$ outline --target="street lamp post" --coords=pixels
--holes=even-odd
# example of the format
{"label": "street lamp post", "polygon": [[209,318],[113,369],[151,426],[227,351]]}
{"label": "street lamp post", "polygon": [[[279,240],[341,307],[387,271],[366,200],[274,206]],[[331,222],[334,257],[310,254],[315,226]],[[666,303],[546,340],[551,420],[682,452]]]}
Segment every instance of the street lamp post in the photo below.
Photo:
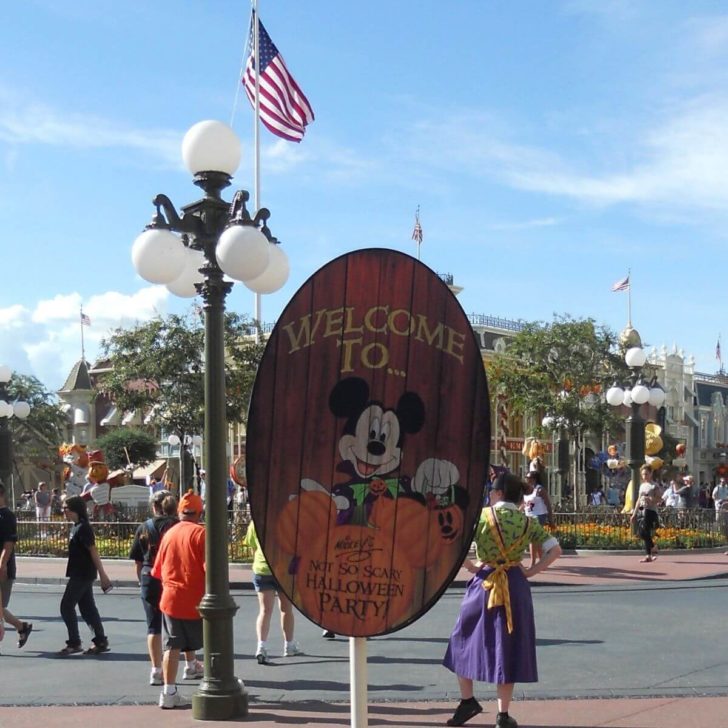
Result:
{"label": "street lamp post", "polygon": [[12,375],[12,370],[3,364],[0,368],[0,480],[6,487],[11,489],[12,495],[12,507],[15,507],[15,497],[14,486],[12,482],[12,463],[13,457],[12,436],[9,421],[14,416],[21,420],[27,418],[31,409],[27,402],[18,400],[13,403],[10,402],[10,394],[8,388]]}
{"label": "street lamp post", "polygon": [[186,477],[184,464],[183,447],[182,441],[177,434],[173,433],[168,436],[168,444],[173,448],[179,447],[178,454],[178,477],[179,481],[177,494],[180,499],[186,491],[185,487]]}
{"label": "street lamp post", "polygon": [[632,484],[631,503],[636,503],[640,481],[640,469],[645,461],[645,421],[640,414],[641,406],[647,403],[657,408],[661,407],[665,399],[665,393],[655,378],[648,385],[643,376],[643,368],[646,362],[646,354],[641,346],[633,346],[625,351],[625,361],[630,370],[630,380],[628,386],[622,387],[617,381],[607,390],[606,397],[608,403],[613,407],[630,406],[630,412],[626,420],[626,451],[627,461],[631,471]]}
{"label": "street lamp post", "polygon": [[205,410],[204,441],[207,476],[206,511],[206,592],[198,608],[203,618],[204,660],[205,675],[193,700],[192,713],[194,718],[206,720],[225,720],[247,714],[247,695],[242,684],[234,675],[233,617],[237,609],[229,590],[227,520],[227,489],[224,330],[225,299],[233,284],[223,274],[242,282],[255,293],[270,293],[281,287],[288,277],[288,260],[266,225],[270,212],[260,208],[252,218],[245,206],[250,194],[238,190],[230,204],[221,198],[221,191],[229,185],[240,161],[240,142],[231,128],[221,122],[205,121],[194,125],[184,137],[181,150],[185,164],[194,177],[194,184],[205,192],[204,198],[181,208],[181,216],[167,196],[159,194],[154,200],[156,213],[144,232],[136,239],[132,248],[132,259],[139,274],[149,282],[165,284],[175,295],[191,297],[199,293],[203,298],[205,327],[204,374]]}

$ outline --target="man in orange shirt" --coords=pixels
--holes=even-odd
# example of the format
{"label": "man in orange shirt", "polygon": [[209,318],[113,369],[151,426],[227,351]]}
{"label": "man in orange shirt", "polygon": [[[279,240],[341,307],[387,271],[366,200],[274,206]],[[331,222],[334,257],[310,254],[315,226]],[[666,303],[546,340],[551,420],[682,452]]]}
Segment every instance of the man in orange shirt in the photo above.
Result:
{"label": "man in orange shirt", "polygon": [[178,508],[180,522],[167,530],[162,539],[151,575],[162,582],[162,594],[159,606],[162,613],[164,629],[166,637],[162,669],[164,684],[159,700],[160,709],[169,709],[190,706],[190,701],[182,697],[177,690],[176,683],[180,652],[200,649],[203,645],[202,619],[197,608],[205,592],[205,529],[199,522],[203,509],[203,500],[190,489],[181,499]]}

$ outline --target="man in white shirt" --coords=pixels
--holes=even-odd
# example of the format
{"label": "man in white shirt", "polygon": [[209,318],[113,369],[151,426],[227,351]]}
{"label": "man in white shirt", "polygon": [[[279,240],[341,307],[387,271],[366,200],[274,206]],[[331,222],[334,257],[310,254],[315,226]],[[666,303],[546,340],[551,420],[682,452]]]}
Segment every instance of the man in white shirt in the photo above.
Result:
{"label": "man in white shirt", "polygon": [[720,477],[719,482],[714,488],[712,492],[712,497],[714,502],[716,514],[716,521],[720,522],[726,515],[726,509],[728,509],[728,484],[725,477]]}

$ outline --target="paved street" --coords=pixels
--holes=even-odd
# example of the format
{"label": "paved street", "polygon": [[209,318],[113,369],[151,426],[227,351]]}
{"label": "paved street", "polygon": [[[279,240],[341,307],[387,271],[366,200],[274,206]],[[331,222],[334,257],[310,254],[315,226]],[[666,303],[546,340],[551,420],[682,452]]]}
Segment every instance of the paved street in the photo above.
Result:
{"label": "paved street", "polygon": [[[578,563],[590,577],[575,585],[542,584],[534,587],[537,618],[540,683],[518,687],[513,711],[523,726],[602,726],[649,728],[705,723],[670,723],[694,700],[693,710],[728,712],[728,660],[726,656],[724,606],[728,597],[728,579],[716,578],[694,581],[655,579],[657,572],[643,572],[633,553],[612,569],[612,582],[604,584],[604,568],[574,557],[566,573],[573,573]],[[52,654],[64,644],[64,628],[57,614],[63,584],[56,583],[16,584],[12,605],[16,614],[35,623],[35,629],[26,647],[18,651],[11,633],[1,647],[0,726],[71,725],[70,715],[62,710],[12,706],[105,705],[104,720],[108,728],[119,711],[125,711],[127,723],[140,709],[147,718],[159,692],[146,684],[148,671],[142,610],[135,588],[122,586],[97,598],[113,651],[97,658],[77,656],[60,660]],[[256,596],[250,589],[235,589],[234,596],[240,607],[235,623],[236,674],[244,680],[251,699],[251,718],[258,725],[286,722],[345,726],[348,722],[348,640],[323,641],[318,628],[298,615],[296,634],[307,655],[287,659],[276,657],[281,640],[276,624],[272,631],[273,664],[259,667],[253,658],[255,643],[253,623],[257,610]],[[403,631],[368,641],[370,719],[371,725],[441,725],[448,716],[457,692],[454,677],[439,665],[459,604],[463,588],[452,588],[426,616]],[[492,688],[481,684],[478,692],[491,714],[474,720],[472,725],[492,725]],[[703,570],[712,561],[721,566],[720,558],[695,553],[692,561]],[[154,708],[154,720],[166,726],[169,714]],[[173,711],[178,724],[193,723],[190,715]],[[674,571],[666,554],[661,573]],[[181,690],[191,695],[194,684]],[[113,564],[117,570],[129,565]]]}
{"label": "paved street", "polygon": [[[542,587],[534,590],[537,615],[540,682],[531,686],[518,685],[518,693],[530,698],[551,698],[728,694],[728,661],[724,640],[716,638],[725,628],[724,606],[728,598],[728,580],[716,580],[689,585],[683,584],[606,589],[602,587]],[[2,647],[2,704],[152,703],[159,693],[146,685],[147,671],[143,614],[136,593],[128,587],[97,598],[113,651],[97,659],[81,656],[59,659],[52,654],[64,645],[64,628],[57,614],[61,591],[60,586],[19,586],[13,596],[13,608],[36,627],[25,649],[17,650],[10,635]],[[273,665],[259,666],[253,658],[255,646],[253,622],[257,603],[253,591],[234,593],[240,609],[235,621],[236,672],[244,681],[252,699],[268,702],[287,701],[346,701],[348,697],[348,640],[324,641],[316,627],[298,615],[296,634],[307,656],[279,659],[282,641],[276,628],[271,634]],[[403,631],[367,641],[371,700],[450,700],[456,693],[455,679],[440,664],[462,593],[459,589],[449,591],[425,617]]]}

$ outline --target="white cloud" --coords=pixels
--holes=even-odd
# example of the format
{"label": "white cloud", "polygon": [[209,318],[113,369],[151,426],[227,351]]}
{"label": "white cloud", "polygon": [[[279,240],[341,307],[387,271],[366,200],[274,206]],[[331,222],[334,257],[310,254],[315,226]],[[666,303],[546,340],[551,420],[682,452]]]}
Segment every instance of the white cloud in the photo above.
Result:
{"label": "white cloud", "polygon": [[282,139],[278,139],[271,144],[261,146],[261,159],[267,172],[279,174],[284,174],[288,172],[311,159],[311,153],[303,149],[300,145],[289,142]]}
{"label": "white cloud", "polygon": [[166,312],[169,293],[163,286],[147,286],[132,294],[127,294],[111,291],[93,295],[84,301],[79,293],[63,294],[38,302],[32,312],[19,304],[0,310],[0,362],[22,373],[35,375],[50,389],[59,389],[74,363],[81,358],[81,340],[80,305],[91,320],[91,327],[83,327],[83,340],[86,359],[93,362],[98,354],[101,340],[109,335],[113,329],[142,323]]}
{"label": "white cloud", "polygon": [[613,139],[604,139],[601,145],[597,134],[593,140],[594,158],[578,158],[568,138],[563,140],[564,153],[511,141],[486,115],[470,112],[456,114],[447,119],[418,123],[408,136],[409,142],[403,154],[424,168],[433,167],[474,177],[500,179],[513,188],[569,198],[582,203],[601,206],[620,204],[667,207],[682,210],[698,209],[728,211],[728,186],[725,179],[728,166],[728,96],[704,95],[672,107],[666,107],[650,129],[621,139],[619,161],[605,156],[605,150],[612,147]]}
{"label": "white cloud", "polygon": [[183,135],[177,130],[153,129],[135,129],[107,118],[55,109],[43,103],[23,100],[15,93],[5,88],[0,88],[0,140],[10,145],[45,145],[83,149],[130,149],[139,151],[177,169],[180,165],[180,141]]}
{"label": "white cloud", "polygon": [[553,217],[547,217],[522,221],[504,222],[488,224],[487,227],[492,230],[522,230],[536,228],[549,227],[558,225],[562,223],[562,219]]}

